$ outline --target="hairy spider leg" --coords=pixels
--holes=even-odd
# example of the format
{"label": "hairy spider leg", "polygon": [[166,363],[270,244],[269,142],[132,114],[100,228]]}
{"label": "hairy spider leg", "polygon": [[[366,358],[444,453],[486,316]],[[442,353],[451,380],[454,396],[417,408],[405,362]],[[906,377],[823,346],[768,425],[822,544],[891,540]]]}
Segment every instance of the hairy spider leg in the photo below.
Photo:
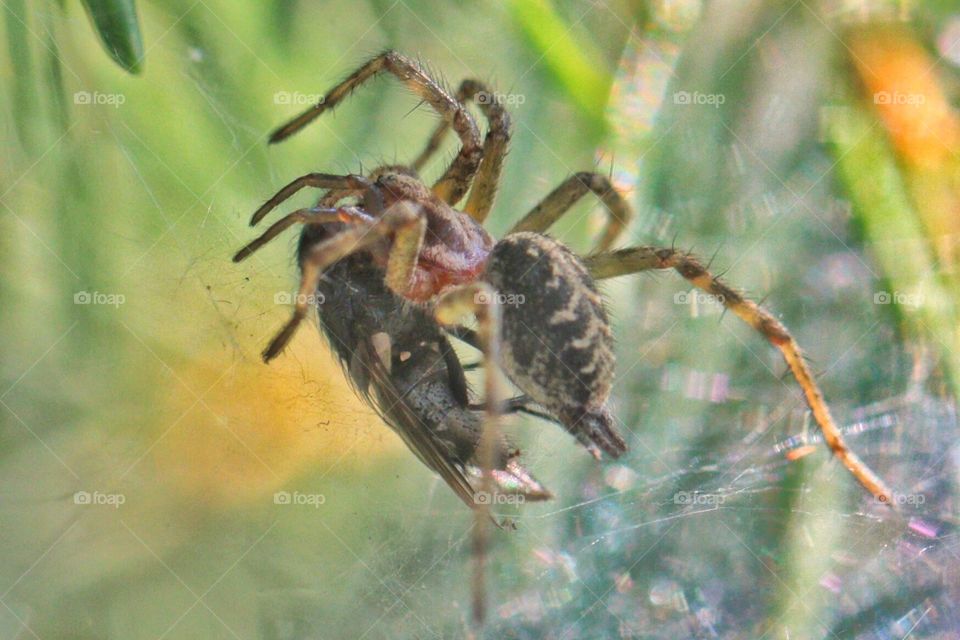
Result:
{"label": "hairy spider leg", "polygon": [[485,375],[484,385],[485,417],[479,445],[477,458],[481,466],[481,491],[475,495],[474,505],[475,520],[472,539],[474,570],[472,585],[472,606],[474,623],[481,627],[486,617],[486,589],[485,585],[486,555],[490,533],[489,523],[490,507],[495,490],[492,474],[496,445],[500,440],[500,420],[505,402],[503,375],[500,365],[500,333],[501,317],[495,289],[486,282],[474,282],[448,291],[437,300],[434,313],[438,323],[447,326],[457,326],[466,314],[476,316],[478,327],[477,334],[483,354]]}
{"label": "hairy spider leg", "polygon": [[620,192],[614,188],[607,177],[595,172],[579,172],[567,178],[532,209],[509,231],[507,235],[523,231],[542,233],[548,229],[588,192],[593,192],[603,203],[608,213],[608,221],[593,251],[604,251],[610,248],[625,229],[633,216],[632,209]]}
{"label": "hairy spider leg", "polygon": [[650,270],[673,269],[698,288],[718,298],[724,306],[761,334],[780,351],[797,382],[829,448],[857,480],[880,501],[894,507],[892,492],[880,477],[867,466],[847,445],[812,374],[803,357],[800,347],[784,325],[765,309],[742,295],[706,269],[696,258],[673,249],[641,246],[586,256],[584,261],[592,276],[597,279],[605,279]]}
{"label": "hairy spider leg", "polygon": [[332,208],[319,207],[300,209],[288,214],[273,224],[260,236],[246,245],[234,255],[233,262],[237,263],[244,260],[285,230],[295,224],[320,224],[334,222],[372,222],[373,218],[353,208]]}
{"label": "hairy spider leg", "polygon": [[303,128],[324,112],[331,110],[362,83],[384,71],[391,73],[428,104],[456,131],[461,141],[461,149],[449,167],[433,187],[433,193],[452,205],[462,199],[479,167],[483,152],[478,128],[472,116],[466,108],[428,75],[417,63],[394,51],[386,51],[371,59],[355,71],[345,80],[328,91],[322,100],[276,130],[270,137],[270,143],[280,142]]}
{"label": "hairy spider leg", "polygon": [[[511,123],[509,115],[502,105],[495,98],[495,94],[481,81],[474,79],[463,79],[455,95],[456,99],[461,102],[475,101],[487,120],[488,126],[483,146],[483,158],[470,190],[464,211],[479,223],[483,223],[491,210],[495,200],[503,165],[511,135]],[[429,139],[423,151],[410,165],[419,172],[429,159],[439,148],[450,126],[445,120],[439,124]]]}

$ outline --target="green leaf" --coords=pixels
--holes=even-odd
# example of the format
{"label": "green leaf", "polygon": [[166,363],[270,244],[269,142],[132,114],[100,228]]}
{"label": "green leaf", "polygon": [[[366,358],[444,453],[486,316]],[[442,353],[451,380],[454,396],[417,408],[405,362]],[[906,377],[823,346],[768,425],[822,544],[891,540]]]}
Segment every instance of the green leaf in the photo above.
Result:
{"label": "green leaf", "polygon": [[576,38],[571,29],[557,13],[549,0],[515,0],[509,5],[513,18],[530,44],[551,73],[578,107],[601,129],[605,128],[605,110],[613,77],[605,68],[601,54],[591,42]]}
{"label": "green leaf", "polygon": [[12,87],[7,89],[13,96],[13,111],[18,139],[27,149],[36,150],[39,146],[36,120],[37,102],[36,78],[34,72],[36,63],[29,42],[30,27],[28,25],[29,17],[24,0],[13,0],[4,4],[8,54],[15,71],[11,76]]}
{"label": "green leaf", "polygon": [[141,72],[144,54],[142,38],[134,0],[82,0],[93,22],[100,39],[109,55],[122,67],[129,72],[135,74]]}
{"label": "green leaf", "polygon": [[[830,142],[833,146],[838,176],[854,206],[854,211],[892,290],[916,293],[925,301],[913,316],[903,314],[895,304],[890,307],[904,320],[922,332],[933,336],[937,344],[942,345],[944,358],[953,365],[953,371],[960,371],[960,341],[956,329],[959,324],[957,294],[941,276],[930,250],[930,239],[926,237],[923,225],[911,199],[895,153],[874,114],[860,104],[851,100],[825,112],[824,118]],[[960,380],[955,378],[953,382],[955,393],[960,393]]]}

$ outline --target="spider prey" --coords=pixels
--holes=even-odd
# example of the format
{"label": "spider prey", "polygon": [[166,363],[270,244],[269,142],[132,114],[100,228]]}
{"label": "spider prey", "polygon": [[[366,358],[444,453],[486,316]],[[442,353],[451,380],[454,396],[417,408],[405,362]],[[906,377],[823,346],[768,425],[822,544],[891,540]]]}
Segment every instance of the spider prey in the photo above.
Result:
{"label": "spider prey", "polygon": [[[312,173],[293,180],[257,210],[250,224],[259,223],[269,212],[306,186],[328,190],[318,206],[289,213],[234,256],[239,262],[295,223],[305,225],[299,253],[302,278],[293,316],[263,352],[265,361],[279,354],[307,313],[311,293],[321,288],[362,281],[351,293],[330,291],[319,310],[321,323],[356,382],[368,374],[354,368],[353,358],[380,371],[373,379],[409,389],[419,388],[399,371],[429,371],[420,361],[436,348],[434,361],[442,361],[436,402],[464,408],[457,359],[449,354],[441,326],[454,335],[467,337],[483,351],[485,372],[483,438],[472,427],[459,431],[450,424],[445,449],[429,431],[445,424],[439,417],[423,421],[420,435],[406,441],[467,502],[473,486],[450,474],[470,459],[492,472],[506,470],[508,459],[495,431],[504,404],[500,370],[533,402],[569,432],[596,457],[621,455],[627,448],[607,405],[615,369],[611,333],[604,306],[594,281],[654,269],[671,269],[717,299],[779,349],[798,383],[829,448],[869,491],[890,505],[891,491],[847,446],[794,339],[776,318],[713,275],[694,257],[672,249],[645,246],[610,250],[632,216],[629,205],[601,174],[574,173],[528,213],[498,242],[481,227],[492,207],[510,135],[509,117],[497,101],[475,99],[486,90],[481,82],[466,79],[452,96],[416,63],[391,50],[374,57],[326,94],[323,100],[275,131],[269,141],[280,142],[335,106],[363,82],[385,71],[395,76],[442,117],[442,122],[411,167],[382,166],[367,176]],[[598,195],[610,218],[594,252],[583,258],[543,233],[588,192]],[[460,149],[448,168],[430,188],[417,175],[451,127],[460,139]],[[484,138],[464,102],[475,100],[489,123]],[[355,337],[338,346],[341,330],[358,330],[367,338],[361,350]],[[360,317],[349,305],[369,305],[375,321],[349,322]],[[466,331],[459,324],[467,314],[476,316],[478,331]],[[396,299],[370,303],[364,295],[387,296],[388,290]],[[524,304],[499,305],[505,295]],[[405,422],[382,410],[389,423]],[[386,339],[373,340],[375,324]],[[434,396],[422,392],[420,401],[429,403]],[[385,288],[371,286],[380,277]]]}
{"label": "spider prey", "polygon": [[[465,372],[444,331],[423,308],[405,302],[385,285],[384,273],[368,253],[357,252],[331,265],[317,287],[324,301],[319,319],[324,333],[356,389],[381,415],[425,464],[436,472],[468,505],[474,505],[474,484],[482,477],[477,456],[482,430],[482,411],[470,404]],[[552,497],[519,462],[517,452],[502,438],[494,447],[490,472],[496,493],[522,495],[525,500],[543,500]],[[345,224],[337,222],[307,226],[301,236],[298,256],[302,261],[317,244],[344,231]],[[506,410],[539,414],[520,397],[511,401]],[[474,342],[469,332],[464,337]]]}

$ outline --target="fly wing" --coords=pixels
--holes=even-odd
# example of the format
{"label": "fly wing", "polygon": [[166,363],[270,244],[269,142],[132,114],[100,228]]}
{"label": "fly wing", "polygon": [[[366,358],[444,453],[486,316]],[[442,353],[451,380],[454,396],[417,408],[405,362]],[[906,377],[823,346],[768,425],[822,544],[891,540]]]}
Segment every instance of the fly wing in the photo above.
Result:
{"label": "fly wing", "polygon": [[363,369],[369,382],[365,395],[384,420],[398,433],[407,445],[426,465],[438,474],[467,506],[475,508],[474,490],[463,471],[440,446],[430,429],[407,404],[403,396],[394,384],[382,360],[369,339],[360,342],[350,365],[351,370],[358,367]]}

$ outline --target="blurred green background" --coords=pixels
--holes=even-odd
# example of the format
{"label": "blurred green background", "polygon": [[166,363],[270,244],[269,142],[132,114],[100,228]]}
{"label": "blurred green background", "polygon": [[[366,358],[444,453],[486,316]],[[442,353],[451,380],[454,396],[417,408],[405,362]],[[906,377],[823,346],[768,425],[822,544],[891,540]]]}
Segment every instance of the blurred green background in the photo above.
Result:
{"label": "blurred green background", "polygon": [[[301,330],[285,355],[266,367],[258,352],[290,312],[281,295],[296,286],[293,232],[238,267],[229,257],[252,237],[250,212],[291,178],[312,171],[345,172],[415,157],[437,119],[391,79],[376,80],[296,138],[268,149],[266,135],[373,54],[388,47],[419,57],[452,86],[466,76],[487,80],[509,99],[515,132],[490,230],[499,234],[574,170],[610,172],[638,210],[629,241],[691,248],[781,317],[805,349],[850,443],[898,491],[898,513],[875,503],[827,453],[784,366],[767,343],[670,273],[605,282],[618,338],[616,408],[632,452],[617,463],[597,464],[556,427],[530,420],[510,422],[529,466],[558,498],[512,512],[518,530],[494,532],[487,637],[948,638],[960,633],[957,539],[957,285],[960,5],[954,2],[522,0],[436,3],[417,0],[351,2],[179,0],[137,4],[140,40],[115,25],[108,56],[83,4],[3,0],[6,47],[0,49],[0,202],[2,379],[0,383],[0,638],[420,638],[469,636],[469,512],[354,395],[314,329]],[[591,200],[551,231],[582,251],[605,217]],[[131,26],[110,8],[132,2],[89,2],[95,16]],[[425,174],[437,176],[456,149],[452,139]],[[309,504],[277,504],[275,493],[300,497]]]}

